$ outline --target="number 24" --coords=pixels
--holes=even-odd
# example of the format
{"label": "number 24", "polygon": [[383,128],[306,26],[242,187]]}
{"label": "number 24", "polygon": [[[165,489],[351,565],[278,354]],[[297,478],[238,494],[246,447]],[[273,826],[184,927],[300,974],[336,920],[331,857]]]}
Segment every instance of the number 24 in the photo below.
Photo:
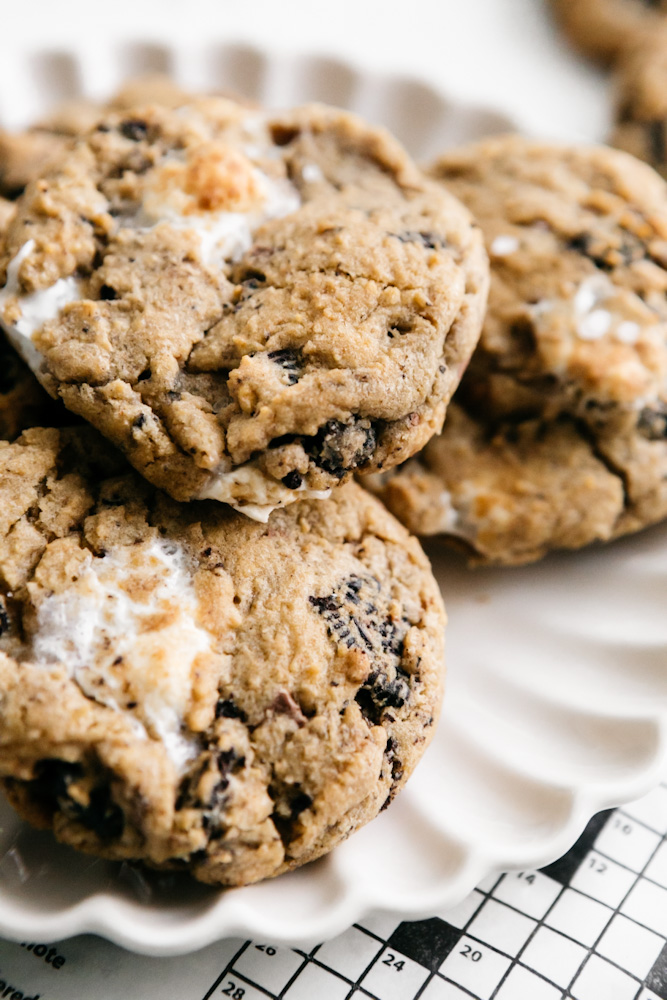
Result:
{"label": "number 24", "polygon": [[405,964],[403,960],[396,960],[396,956],[392,953],[387,953],[387,957],[382,960],[382,964],[390,967],[399,972],[403,970]]}

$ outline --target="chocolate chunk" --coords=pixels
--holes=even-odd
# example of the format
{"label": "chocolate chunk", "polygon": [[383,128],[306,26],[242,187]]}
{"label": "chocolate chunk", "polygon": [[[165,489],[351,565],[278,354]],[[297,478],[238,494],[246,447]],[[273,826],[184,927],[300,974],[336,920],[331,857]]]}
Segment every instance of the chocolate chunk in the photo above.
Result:
{"label": "chocolate chunk", "polygon": [[667,147],[665,123],[664,119],[656,119],[646,123],[645,127],[647,131],[650,155],[650,160],[655,163],[665,163]]}
{"label": "chocolate chunk", "polygon": [[217,719],[222,718],[238,719],[244,723],[248,720],[246,714],[232,699],[222,699],[217,702],[215,715]]}
{"label": "chocolate chunk", "polygon": [[657,404],[656,407],[645,407],[641,412],[638,420],[637,429],[643,436],[650,440],[661,440],[667,438],[667,404]]}
{"label": "chocolate chunk", "polygon": [[[175,806],[177,812],[187,807],[207,810],[210,825],[219,828],[220,824],[220,814],[229,784],[230,776],[244,767],[246,758],[233,748],[226,750],[211,749],[199,759],[194,769],[183,778]],[[203,802],[199,790],[202,777],[211,771],[217,778],[212,790],[208,791],[207,801]]]}
{"label": "chocolate chunk", "polygon": [[402,778],[404,771],[402,761],[397,757],[398,743],[393,737],[389,737],[385,749],[385,755],[392,768],[392,781],[398,781]]}
{"label": "chocolate chunk", "polygon": [[69,787],[72,782],[81,778],[84,772],[82,765],[67,762],[57,759],[45,759],[37,764],[35,768],[35,777],[30,783],[31,792],[35,797],[52,804],[55,809],[58,799],[67,796]]}
{"label": "chocolate chunk", "polygon": [[296,818],[299,814],[310,807],[313,801],[311,797],[305,793],[299,791],[294,798],[290,800],[290,805],[292,818]]}
{"label": "chocolate chunk", "polygon": [[276,714],[283,714],[289,716],[299,727],[305,724],[306,718],[298,704],[288,692],[283,690],[276,695],[270,707],[270,711]]}
{"label": "chocolate chunk", "polygon": [[356,417],[349,424],[333,420],[324,425],[314,437],[304,441],[304,447],[319,467],[340,479],[348,472],[360,467],[370,459],[376,447],[377,436],[374,424],[367,418]]}
{"label": "chocolate chunk", "polygon": [[647,248],[639,239],[629,232],[625,233],[622,242],[617,245],[611,244],[601,237],[590,233],[582,232],[570,238],[566,244],[567,248],[587,257],[596,267],[608,273],[620,266],[627,266],[634,262],[647,258]]}
{"label": "chocolate chunk", "polygon": [[299,488],[303,481],[303,477],[295,469],[283,477],[281,481],[288,489],[295,490]]}
{"label": "chocolate chunk", "polygon": [[67,816],[93,832],[101,840],[110,840],[118,838],[123,832],[125,820],[122,810],[113,802],[109,781],[102,781],[92,787],[87,796],[88,800],[87,805],[70,797],[69,790],[71,785],[82,780],[84,776],[84,770],[81,765],[54,759],[48,759],[39,763],[35,769],[36,777],[27,784],[33,797],[53,812],[60,810]]}
{"label": "chocolate chunk", "polygon": [[132,141],[137,142],[146,139],[148,134],[148,126],[146,122],[139,119],[130,119],[121,123],[119,130],[124,137]]}
{"label": "chocolate chunk", "polygon": [[300,814],[310,807],[313,802],[312,797],[302,791],[298,784],[294,787],[280,788],[273,787],[270,791],[271,796],[276,802],[276,808],[271,817],[275,827],[279,834],[283,843],[287,847],[297,834],[295,824]]}
{"label": "chocolate chunk", "polygon": [[289,384],[294,384],[298,381],[302,366],[300,352],[289,348],[273,351],[268,353],[267,357],[287,373]]}
{"label": "chocolate chunk", "polygon": [[443,236],[432,232],[412,231],[406,231],[399,234],[395,234],[400,241],[405,243],[412,242],[421,244],[424,248],[431,249],[441,249],[447,246],[447,243]]}
{"label": "chocolate chunk", "polygon": [[300,130],[295,127],[290,127],[276,123],[271,126],[271,134],[273,142],[278,146],[285,146],[292,142],[300,134]]}
{"label": "chocolate chunk", "polygon": [[214,789],[213,795],[217,797],[228,788],[230,774],[240,769],[245,763],[245,758],[232,748],[232,749],[224,751],[219,751],[215,754],[215,758],[218,770],[220,774],[220,780]]}
{"label": "chocolate chunk", "polygon": [[73,808],[66,810],[70,815],[102,840],[114,840],[121,836],[125,825],[125,819],[122,810],[113,802],[109,785],[105,784],[92,789],[90,794],[88,806],[82,807],[77,803],[73,803]]}
{"label": "chocolate chunk", "polygon": [[394,621],[381,611],[378,605],[381,598],[379,583],[374,577],[355,577],[343,581],[335,593],[324,596],[310,596],[309,601],[326,620],[330,635],[348,648],[356,646],[379,657],[388,657],[392,662],[401,658],[404,639],[408,626],[405,621]]}
{"label": "chocolate chunk", "polygon": [[410,677],[400,666],[404,641],[409,625],[405,620],[394,621],[380,606],[384,602],[378,583],[374,578],[351,577],[343,582],[335,593],[321,597],[311,596],[309,602],[326,620],[330,637],[338,644],[349,649],[357,647],[368,655],[372,668],[367,679],[357,693],[356,700],[367,720],[374,725],[379,724],[386,709],[402,707],[410,697]]}
{"label": "chocolate chunk", "polygon": [[100,289],[100,299],[105,300],[115,300],[117,297],[117,293],[115,289],[111,286],[107,284],[103,284]]}
{"label": "chocolate chunk", "polygon": [[374,671],[360,689],[355,699],[366,719],[373,725],[380,725],[385,708],[400,708],[408,701],[410,694],[409,675],[398,667],[395,679],[391,679],[385,671]]}
{"label": "chocolate chunk", "polygon": [[9,631],[10,621],[6,605],[6,601],[4,597],[0,597],[0,636]]}

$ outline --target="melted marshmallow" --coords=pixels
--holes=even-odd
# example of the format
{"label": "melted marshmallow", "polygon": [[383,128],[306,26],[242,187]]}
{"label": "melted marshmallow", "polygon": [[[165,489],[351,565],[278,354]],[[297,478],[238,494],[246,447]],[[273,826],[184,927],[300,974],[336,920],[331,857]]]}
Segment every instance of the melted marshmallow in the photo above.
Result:
{"label": "melted marshmallow", "polygon": [[622,343],[633,344],[638,340],[642,328],[638,322],[623,315],[623,312],[637,315],[629,301],[619,298],[619,289],[617,289],[605,274],[593,274],[582,281],[570,299],[565,299],[542,301],[532,308],[533,314],[538,322],[549,322],[550,317],[557,314],[566,315],[571,322],[577,337],[582,340],[591,341],[610,335]]}
{"label": "melted marshmallow", "polygon": [[34,335],[47,321],[57,318],[66,305],[81,298],[80,283],[76,277],[61,278],[48,288],[20,295],[19,271],[24,260],[28,257],[35,247],[35,241],[31,239],[24,244],[8,265],[6,285],[0,291],[0,316],[11,300],[17,300],[21,314],[19,318],[10,323],[2,319],[2,326],[14,347],[33,370],[39,367],[42,357],[32,342]]}
{"label": "melted marshmallow", "polygon": [[211,635],[196,623],[197,601],[181,547],[158,539],[140,547],[124,548],[100,558],[89,556],[82,574],[66,591],[45,597],[38,606],[36,631],[32,641],[32,656],[41,664],[63,663],[86,696],[117,711],[128,711],[123,702],[137,703],[130,714],[137,728],[162,741],[177,770],[182,770],[198,751],[197,742],[182,734],[183,718],[191,698],[193,664],[198,655],[211,650]]}
{"label": "melted marshmallow", "polygon": [[[156,170],[153,180],[148,179],[142,203],[135,216],[123,221],[140,229],[148,230],[164,224],[197,234],[202,261],[207,267],[220,268],[224,261],[236,261],[252,246],[254,233],[265,222],[291,214],[300,207],[301,199],[295,186],[287,178],[272,178],[255,165],[251,165],[248,180],[256,193],[251,206],[241,210],[207,210],[193,207],[192,200],[179,185],[177,169],[171,181],[167,176],[170,167],[178,168],[183,165],[183,157],[172,153]],[[252,151],[258,156],[264,151],[258,147]]]}
{"label": "melted marshmallow", "polygon": [[491,255],[498,257],[506,256],[516,252],[520,246],[519,240],[515,237],[511,235],[499,235],[491,242],[490,251]]}
{"label": "melted marshmallow", "polygon": [[573,301],[576,329],[577,334],[581,339],[588,340],[598,339],[608,333],[611,326],[612,316],[608,310],[600,308],[600,304],[609,298],[614,292],[613,285],[602,275],[592,275],[581,283],[576,292]]}
{"label": "melted marshmallow", "polygon": [[[331,490],[318,490],[310,489],[303,483],[296,489],[290,489],[263,472],[254,459],[228,471],[215,473],[199,495],[199,499],[212,499],[226,503],[254,520],[266,523],[272,511],[295,501],[297,492],[300,500],[307,499],[323,500],[330,496]],[[246,501],[245,496],[254,498]]]}
{"label": "melted marshmallow", "polygon": [[621,342],[631,344],[636,343],[637,340],[641,331],[639,324],[633,321],[623,321],[618,326],[615,332],[615,335]]}
{"label": "melted marshmallow", "polygon": [[303,180],[308,183],[316,183],[324,180],[324,175],[322,170],[317,163],[307,163],[302,168],[301,172]]}

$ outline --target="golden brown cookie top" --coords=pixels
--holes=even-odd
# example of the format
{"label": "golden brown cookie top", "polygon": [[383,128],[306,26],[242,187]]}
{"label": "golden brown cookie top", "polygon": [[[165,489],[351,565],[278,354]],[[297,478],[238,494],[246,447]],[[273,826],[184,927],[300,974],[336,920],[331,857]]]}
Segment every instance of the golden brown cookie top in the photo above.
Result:
{"label": "golden brown cookie top", "polygon": [[0,130],[0,195],[13,199],[18,197],[30,181],[35,180],[47,169],[50,162],[60,156],[72,146],[73,140],[90,130],[111,109],[120,110],[149,102],[173,108],[186,102],[189,95],[170,78],[161,74],[145,74],[126,81],[106,104],[80,97],[60,103],[28,128],[18,131]]}
{"label": "golden brown cookie top", "polygon": [[315,105],[280,115],[267,115],[219,98],[204,98],[176,110],[155,106],[108,116],[52,173],[26,190],[4,245],[5,290],[1,293],[4,325],[45,386],[122,448],[143,475],[181,500],[205,496],[233,503],[258,516],[306,495],[318,496],[355,472],[390,466],[411,455],[439,426],[447,403],[478,336],[487,278],[482,240],[461,205],[424,178],[391,136],[344,112]]}
{"label": "golden brown cookie top", "polygon": [[52,826],[61,839],[98,854],[191,868],[202,880],[236,885],[274,874],[317,856],[376,813],[407,777],[429,739],[441,695],[443,611],[437,587],[417,542],[371,497],[352,482],[321,503],[306,501],[274,513],[269,525],[261,525],[212,502],[178,505],[145,482],[89,428],[28,431],[12,445],[1,445],[0,570],[2,601],[0,648],[0,772],[18,809],[34,821]]}

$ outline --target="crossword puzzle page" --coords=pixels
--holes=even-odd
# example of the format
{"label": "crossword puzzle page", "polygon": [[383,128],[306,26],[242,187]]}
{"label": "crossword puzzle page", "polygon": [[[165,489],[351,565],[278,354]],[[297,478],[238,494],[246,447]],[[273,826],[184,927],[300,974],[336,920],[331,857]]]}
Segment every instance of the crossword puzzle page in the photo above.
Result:
{"label": "crossword puzzle page", "polygon": [[[563,858],[540,871],[515,872],[489,877],[458,907],[415,922],[402,921],[399,915],[384,913],[366,919],[335,939],[306,951],[259,940],[224,940],[195,954],[167,960],[135,956],[99,939],[84,936],[51,946],[41,942],[0,943],[0,997],[19,1000],[207,1000],[227,997],[233,1000],[417,1000],[667,1000],[667,782],[635,804],[595,815],[575,845]],[[11,851],[1,864],[12,864]]]}

